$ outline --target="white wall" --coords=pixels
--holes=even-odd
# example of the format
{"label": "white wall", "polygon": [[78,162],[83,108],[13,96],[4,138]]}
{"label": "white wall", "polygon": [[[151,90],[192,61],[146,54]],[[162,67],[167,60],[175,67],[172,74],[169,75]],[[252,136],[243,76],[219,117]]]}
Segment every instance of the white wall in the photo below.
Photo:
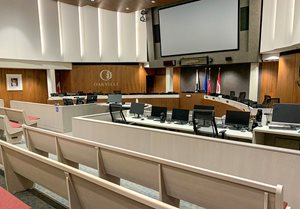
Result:
{"label": "white wall", "polygon": [[55,1],[37,0],[28,0],[24,1],[16,0],[0,0],[0,59],[15,59],[45,61],[82,62],[147,62],[146,24],[139,21],[140,16],[139,12],[133,13],[120,13],[96,8],[88,6],[83,7],[79,7]]}
{"label": "white wall", "polygon": [[31,59],[41,59],[41,44],[40,33],[39,20],[38,7],[37,0],[28,0],[24,1],[14,0],[0,0],[0,54],[1,58]]}
{"label": "white wall", "polygon": [[264,0],[263,7],[262,27],[261,40],[261,53],[266,53],[271,51],[278,50],[294,46],[293,48],[297,47],[293,45],[297,45],[300,44],[300,0]]}

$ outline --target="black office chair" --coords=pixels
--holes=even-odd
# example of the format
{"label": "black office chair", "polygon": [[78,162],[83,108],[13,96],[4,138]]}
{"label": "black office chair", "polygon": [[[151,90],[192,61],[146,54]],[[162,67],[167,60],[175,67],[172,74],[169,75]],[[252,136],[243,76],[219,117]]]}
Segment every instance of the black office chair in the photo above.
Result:
{"label": "black office chair", "polygon": [[[203,135],[215,137],[218,137],[218,132],[215,120],[215,115],[214,110],[204,110],[196,109],[193,111],[193,115],[192,119],[194,132],[196,135]],[[211,127],[213,132],[209,133],[206,131],[210,129],[207,129],[205,132],[200,130],[203,127]]]}
{"label": "black office chair", "polygon": [[82,104],[86,103],[85,102],[85,98],[83,97],[77,97],[76,99],[76,103],[77,105]]}
{"label": "black office chair", "polygon": [[235,91],[230,91],[230,95],[229,93],[230,97],[234,97],[235,95]]}
{"label": "black office chair", "polygon": [[126,125],[126,120],[122,110],[122,105],[120,104],[109,104],[109,109],[112,121],[112,122],[121,123],[125,123]]}
{"label": "black office chair", "polygon": [[63,104],[66,105],[73,105],[74,104],[72,99],[67,98],[63,98]]}
{"label": "black office chair", "polygon": [[246,97],[246,93],[247,92],[244,91],[240,92],[239,97],[239,98],[242,102]]}
{"label": "black office chair", "polygon": [[272,108],[274,104],[280,103],[280,98],[269,98],[268,100],[267,98],[267,103],[266,107],[268,108]]}

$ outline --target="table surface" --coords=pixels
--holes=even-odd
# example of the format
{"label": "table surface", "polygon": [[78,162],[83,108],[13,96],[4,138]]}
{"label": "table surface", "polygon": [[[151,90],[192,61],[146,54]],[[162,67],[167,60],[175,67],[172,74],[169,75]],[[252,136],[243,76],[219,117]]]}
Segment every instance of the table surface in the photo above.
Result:
{"label": "table surface", "polygon": [[300,133],[297,132],[300,130],[292,130],[276,129],[272,129],[267,126],[262,126],[264,127],[256,127],[254,130],[254,132],[267,133],[271,134],[275,134],[289,136],[300,137]]}
{"label": "table surface", "polygon": [[[160,121],[156,121],[151,119],[147,119],[146,117],[140,118],[136,118],[132,116],[127,116],[126,119],[127,122],[141,125],[154,127],[159,128],[175,130],[192,133],[194,132],[193,127],[193,125],[189,123],[187,124],[177,124],[173,122],[167,122],[161,123]],[[252,132],[247,131],[243,132],[238,130],[232,130],[225,128],[218,128],[218,132],[225,130],[226,130],[225,135],[225,136],[235,138],[245,139],[251,141],[252,143]],[[211,133],[211,128],[209,127],[202,127],[200,130],[207,133]]]}

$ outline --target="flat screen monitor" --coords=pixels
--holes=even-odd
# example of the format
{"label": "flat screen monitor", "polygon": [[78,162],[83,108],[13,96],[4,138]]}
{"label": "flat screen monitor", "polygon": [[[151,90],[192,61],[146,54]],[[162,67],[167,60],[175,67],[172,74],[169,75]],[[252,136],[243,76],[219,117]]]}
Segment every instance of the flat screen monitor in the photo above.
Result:
{"label": "flat screen monitor", "polygon": [[194,109],[207,110],[214,110],[214,106],[202,105],[194,105]]}
{"label": "flat screen monitor", "polygon": [[185,109],[173,109],[172,112],[172,121],[187,122],[188,122],[189,118],[189,110]]}
{"label": "flat screen monitor", "polygon": [[164,113],[165,118],[167,114],[167,107],[153,106],[152,107],[151,112],[151,116],[154,117],[160,117],[162,112],[163,113]]}
{"label": "flat screen monitor", "polygon": [[73,100],[72,99],[64,98],[63,101],[64,105],[73,105]]}
{"label": "flat screen monitor", "polygon": [[108,94],[108,103],[122,103],[122,94]]}
{"label": "flat screen monitor", "polygon": [[87,95],[87,99],[86,103],[88,104],[89,103],[96,103],[97,101],[97,95]]}
{"label": "flat screen monitor", "polygon": [[250,118],[250,112],[234,111],[226,111],[226,115],[225,124],[228,125],[238,128],[243,128],[248,127]]}
{"label": "flat screen monitor", "polygon": [[274,104],[273,107],[272,122],[280,123],[285,124],[289,124],[299,126],[300,124],[300,105],[298,104]]}
{"label": "flat screen monitor", "polygon": [[141,115],[145,114],[144,113],[144,105],[145,107],[144,103],[131,103],[130,112],[130,113],[138,115],[137,116],[138,119],[140,116]]}

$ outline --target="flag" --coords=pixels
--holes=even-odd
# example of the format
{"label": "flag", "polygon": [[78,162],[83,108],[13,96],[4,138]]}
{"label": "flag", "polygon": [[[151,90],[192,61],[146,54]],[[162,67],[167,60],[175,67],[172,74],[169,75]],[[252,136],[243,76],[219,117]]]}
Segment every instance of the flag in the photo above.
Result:
{"label": "flag", "polygon": [[203,88],[205,93],[207,93],[207,73],[205,68],[205,72],[204,83],[204,87]]}
{"label": "flag", "polygon": [[60,81],[58,81],[56,85],[56,91],[58,94],[61,93],[61,88]]}
{"label": "flag", "polygon": [[200,88],[199,75],[199,71],[197,68],[196,73],[196,77],[195,88],[195,92],[199,92]]}
{"label": "flag", "polygon": [[216,91],[217,94],[221,94],[221,84],[220,71],[220,67],[219,69],[218,76],[217,80]]}
{"label": "flag", "polygon": [[207,89],[207,95],[210,95],[211,93],[211,86],[210,73],[210,67],[209,70],[208,76]]}

